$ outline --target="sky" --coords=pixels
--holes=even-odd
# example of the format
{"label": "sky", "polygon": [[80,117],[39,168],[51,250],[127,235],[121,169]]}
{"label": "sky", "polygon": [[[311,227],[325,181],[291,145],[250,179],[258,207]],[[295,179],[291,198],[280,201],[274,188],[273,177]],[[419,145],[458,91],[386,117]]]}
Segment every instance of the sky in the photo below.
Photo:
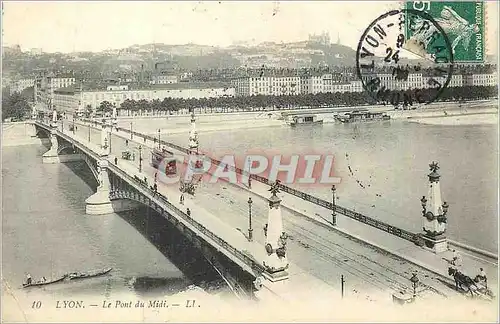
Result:
{"label": "sky", "polygon": [[[340,43],[355,48],[363,32],[374,19],[391,9],[398,7],[399,2],[311,1],[237,1],[229,2],[210,1],[174,2],[160,1],[155,2],[91,1],[84,2],[70,1],[3,1],[2,42],[8,46],[19,44],[24,51],[33,48],[40,48],[45,52],[102,51],[100,50],[124,48],[136,44],[158,43],[173,44],[182,44],[193,43],[203,45],[228,46],[236,42],[245,41],[258,43],[266,41],[285,42],[306,40],[310,34],[326,31],[330,33],[331,40],[334,44],[340,35]],[[492,1],[487,4],[487,36],[488,42],[486,52],[491,54],[496,52],[498,35],[498,3]]]}

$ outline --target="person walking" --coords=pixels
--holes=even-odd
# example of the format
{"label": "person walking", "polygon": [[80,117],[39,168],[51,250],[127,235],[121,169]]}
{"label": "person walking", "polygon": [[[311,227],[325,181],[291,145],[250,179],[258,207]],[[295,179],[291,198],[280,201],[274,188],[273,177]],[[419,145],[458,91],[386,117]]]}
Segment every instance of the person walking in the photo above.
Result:
{"label": "person walking", "polygon": [[191,216],[191,212],[189,208],[187,208],[187,212],[186,210],[188,216]]}
{"label": "person walking", "polygon": [[454,265],[457,270],[462,266],[462,258],[458,251],[454,250],[453,251],[452,265]]}
{"label": "person walking", "polygon": [[486,289],[487,287],[487,277],[485,272],[483,268],[482,267],[479,269],[479,273],[475,278],[475,282],[479,282],[483,281],[485,284]]}
{"label": "person walking", "polygon": [[180,204],[183,205],[184,205],[184,196],[185,195],[181,194],[180,199]]}

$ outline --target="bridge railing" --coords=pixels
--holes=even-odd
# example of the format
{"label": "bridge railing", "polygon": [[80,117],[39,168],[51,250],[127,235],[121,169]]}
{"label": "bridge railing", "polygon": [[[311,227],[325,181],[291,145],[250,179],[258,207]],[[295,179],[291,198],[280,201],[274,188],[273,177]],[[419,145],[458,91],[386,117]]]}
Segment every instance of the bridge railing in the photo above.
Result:
{"label": "bridge railing", "polygon": [[[340,206],[298,190],[279,183],[280,190],[314,204],[339,213],[350,218],[401,238],[415,243],[419,242],[419,235],[403,229],[393,226],[389,224],[359,213],[344,207]],[[239,174],[244,174],[250,178],[270,186],[271,183],[269,179],[255,174],[251,174],[246,171],[235,166],[226,164],[221,161],[211,157],[209,157],[213,165],[222,166]],[[161,140],[160,143],[167,146],[188,154],[189,150],[178,145]],[[155,138],[151,136],[133,132],[136,136],[145,138],[151,140],[155,140]],[[121,130],[130,133],[130,130],[119,128]]]}
{"label": "bridge railing", "polygon": [[178,215],[185,221],[210,238],[219,245],[223,247],[233,255],[251,268],[255,273],[259,274],[264,271],[264,267],[255,261],[254,259],[243,253],[215,234],[203,225],[196,221],[183,211],[168,201],[168,198],[157,192],[156,193],[139,179],[136,179],[127,174],[114,165],[110,166],[112,171],[140,187],[149,193],[153,198],[157,198],[159,200]]}

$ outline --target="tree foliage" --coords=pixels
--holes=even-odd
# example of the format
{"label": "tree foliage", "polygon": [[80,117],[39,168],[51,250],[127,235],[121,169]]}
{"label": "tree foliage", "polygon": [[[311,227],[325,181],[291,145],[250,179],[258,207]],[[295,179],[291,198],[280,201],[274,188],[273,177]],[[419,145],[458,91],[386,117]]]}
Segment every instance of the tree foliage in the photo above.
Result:
{"label": "tree foliage", "polygon": [[[350,92],[340,93],[325,93],[275,96],[271,95],[262,95],[196,99],[170,98],[165,98],[161,101],[157,99],[150,101],[143,99],[139,101],[127,99],[121,104],[120,108],[132,111],[146,110],[174,112],[183,109],[188,109],[199,108],[211,111],[217,108],[222,110],[235,109],[253,111],[267,108],[282,109],[297,107],[309,108],[327,106],[353,106],[377,104],[388,104],[386,100],[376,100],[372,98],[365,92]],[[454,87],[446,89],[437,100],[440,101],[459,101],[491,98],[497,96],[496,87],[492,86],[466,86],[462,87]],[[422,89],[423,97],[432,90]],[[410,108],[410,105],[404,108]],[[399,104],[403,105],[403,101]]]}
{"label": "tree foliage", "polygon": [[16,120],[21,120],[29,117],[31,112],[31,108],[28,102],[24,96],[17,92],[16,92],[11,95],[7,89],[3,89],[2,94],[2,119],[4,120],[8,118],[12,118]]}

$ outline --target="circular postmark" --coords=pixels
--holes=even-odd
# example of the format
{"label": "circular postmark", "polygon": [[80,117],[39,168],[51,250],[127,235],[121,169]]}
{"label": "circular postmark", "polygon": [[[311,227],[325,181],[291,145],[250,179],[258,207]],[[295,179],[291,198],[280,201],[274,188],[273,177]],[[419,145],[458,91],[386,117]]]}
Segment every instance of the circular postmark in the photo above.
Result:
{"label": "circular postmark", "polygon": [[362,83],[363,87],[377,102],[385,104],[390,103],[397,108],[401,106],[405,108],[417,104],[428,104],[436,100],[449,84],[453,73],[453,53],[450,41],[443,29],[430,15],[422,11],[411,9],[403,9],[388,12],[380,16],[371,23],[360,38],[356,55],[356,62],[357,74]]}

